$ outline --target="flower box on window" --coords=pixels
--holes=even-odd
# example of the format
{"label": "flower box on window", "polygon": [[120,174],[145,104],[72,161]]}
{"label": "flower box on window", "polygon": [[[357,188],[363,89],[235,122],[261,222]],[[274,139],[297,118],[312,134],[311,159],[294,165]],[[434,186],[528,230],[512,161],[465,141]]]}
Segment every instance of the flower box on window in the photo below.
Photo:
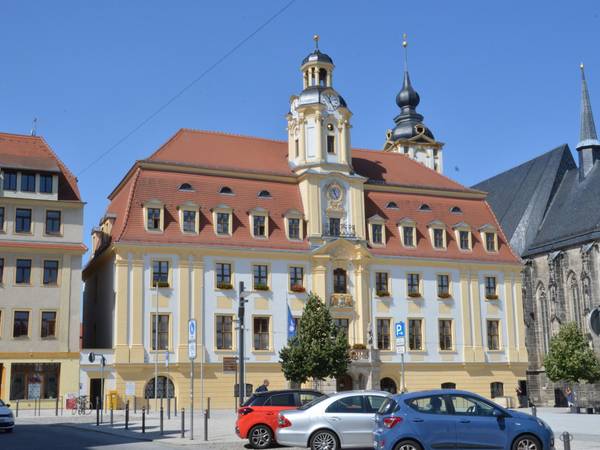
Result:
{"label": "flower box on window", "polygon": [[233,289],[233,285],[231,283],[221,282],[219,283],[217,283],[217,288],[223,290],[229,290]]}
{"label": "flower box on window", "polygon": [[376,293],[377,296],[380,297],[389,297],[390,295],[390,293],[386,290],[378,290]]}
{"label": "flower box on window", "polygon": [[298,293],[302,293],[306,291],[305,287],[301,285],[292,285],[291,287],[291,291],[294,292]]}
{"label": "flower box on window", "polygon": [[409,297],[414,298],[420,298],[422,297],[421,293],[417,292],[412,292],[408,294]]}
{"label": "flower box on window", "polygon": [[365,350],[367,348],[365,344],[359,344],[357,343],[352,345],[352,349],[357,350]]}
{"label": "flower box on window", "polygon": [[496,300],[500,297],[496,294],[487,294],[486,297],[486,299],[491,300]]}
{"label": "flower box on window", "polygon": [[438,298],[443,299],[447,299],[451,298],[451,294],[447,292],[443,293],[438,293]]}
{"label": "flower box on window", "polygon": [[266,284],[257,284],[254,286],[254,290],[259,291],[267,291],[269,290],[269,286]]}

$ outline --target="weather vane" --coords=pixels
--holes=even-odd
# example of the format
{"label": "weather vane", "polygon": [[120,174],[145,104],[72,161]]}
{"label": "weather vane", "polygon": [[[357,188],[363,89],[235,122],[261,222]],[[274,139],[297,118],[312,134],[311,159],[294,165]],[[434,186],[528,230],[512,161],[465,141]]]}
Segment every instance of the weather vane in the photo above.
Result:
{"label": "weather vane", "polygon": [[317,50],[319,49],[318,45],[319,41],[319,35],[317,34],[316,33],[313,37],[313,39],[315,43],[315,49]]}

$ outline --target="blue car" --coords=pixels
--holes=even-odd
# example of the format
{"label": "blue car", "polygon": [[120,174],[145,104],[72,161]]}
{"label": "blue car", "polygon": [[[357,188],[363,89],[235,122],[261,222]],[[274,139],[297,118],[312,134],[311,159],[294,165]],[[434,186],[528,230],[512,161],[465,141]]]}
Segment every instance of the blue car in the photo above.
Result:
{"label": "blue car", "polygon": [[544,421],[525,413],[505,409],[476,394],[458,390],[446,389],[399,394],[385,400],[375,417],[374,448],[380,450],[481,449],[526,450],[554,450],[554,439],[552,430]]}

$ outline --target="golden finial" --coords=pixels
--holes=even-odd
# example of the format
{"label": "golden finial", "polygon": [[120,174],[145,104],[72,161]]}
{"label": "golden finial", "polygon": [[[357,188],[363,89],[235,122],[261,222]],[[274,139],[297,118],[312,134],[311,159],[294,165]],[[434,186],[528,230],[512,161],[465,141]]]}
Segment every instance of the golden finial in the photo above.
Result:
{"label": "golden finial", "polygon": [[407,39],[407,34],[405,33],[403,33],[403,40],[402,45],[405,49],[406,48],[408,44]]}
{"label": "golden finial", "polygon": [[318,34],[315,34],[313,37],[313,39],[315,43],[315,49],[318,50],[318,48],[319,38],[320,38]]}
{"label": "golden finial", "polygon": [[584,68],[584,64],[582,63],[580,63],[580,69],[583,70]]}

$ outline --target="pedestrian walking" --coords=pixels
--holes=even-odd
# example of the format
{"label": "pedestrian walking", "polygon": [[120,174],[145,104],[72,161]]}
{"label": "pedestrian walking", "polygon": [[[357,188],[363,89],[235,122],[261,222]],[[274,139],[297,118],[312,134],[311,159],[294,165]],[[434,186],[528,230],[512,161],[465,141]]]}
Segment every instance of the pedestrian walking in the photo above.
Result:
{"label": "pedestrian walking", "polygon": [[565,394],[567,401],[569,407],[573,407],[575,406],[574,401],[574,394],[570,387],[567,386],[565,390]]}
{"label": "pedestrian walking", "polygon": [[267,392],[269,384],[270,384],[268,379],[264,379],[263,384],[257,388],[255,392]]}

